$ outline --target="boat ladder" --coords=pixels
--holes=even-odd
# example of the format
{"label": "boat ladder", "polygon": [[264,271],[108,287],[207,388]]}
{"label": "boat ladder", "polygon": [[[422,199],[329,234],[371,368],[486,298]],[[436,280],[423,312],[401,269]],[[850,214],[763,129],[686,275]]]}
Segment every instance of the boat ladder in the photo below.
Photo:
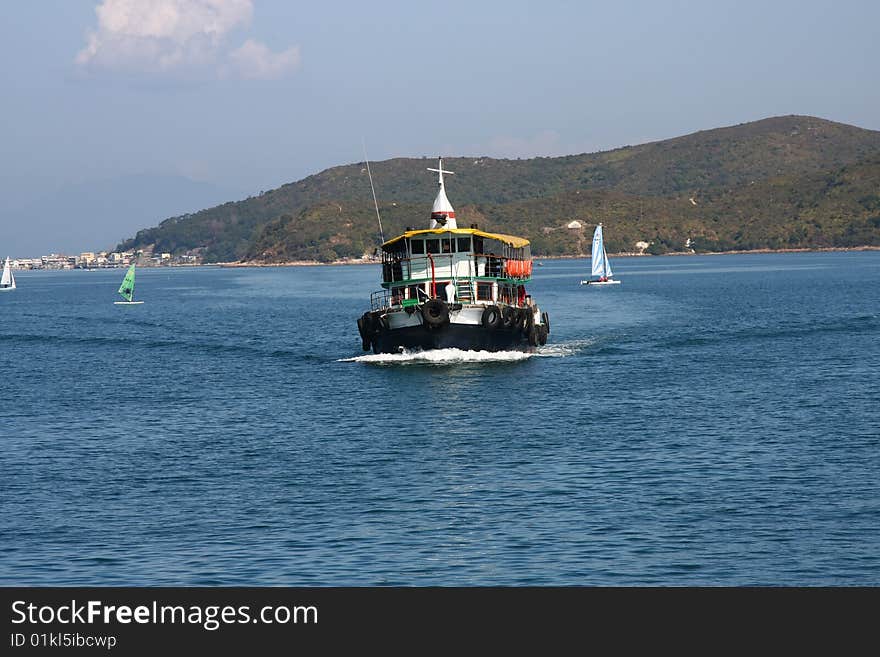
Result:
{"label": "boat ladder", "polygon": [[473,302],[472,286],[470,281],[456,281],[456,299],[459,303],[468,304]]}

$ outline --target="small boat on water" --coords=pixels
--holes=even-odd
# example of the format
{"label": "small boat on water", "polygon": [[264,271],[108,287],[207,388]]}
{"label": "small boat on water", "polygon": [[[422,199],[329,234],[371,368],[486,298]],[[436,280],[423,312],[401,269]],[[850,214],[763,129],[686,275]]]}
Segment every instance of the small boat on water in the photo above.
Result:
{"label": "small boat on water", "polygon": [[596,227],[593,238],[591,250],[591,275],[598,278],[580,281],[580,285],[611,285],[620,284],[620,281],[612,279],[612,271],[605,248],[602,225],[600,222]]}
{"label": "small boat on water", "polygon": [[135,281],[135,264],[132,263],[127,272],[118,290],[118,294],[122,296],[124,300],[114,302],[115,305],[139,305],[145,303],[142,301],[133,301]]}
{"label": "small boat on water", "polygon": [[454,173],[443,169],[441,158],[438,169],[427,169],[438,173],[439,190],[432,209],[429,227],[425,229],[410,229],[382,244],[382,290],[371,294],[371,308],[357,320],[363,350],[377,353],[395,353],[411,349],[457,348],[464,350],[527,350],[545,344],[550,331],[549,315],[538,307],[525,287],[531,281],[532,265],[529,240],[520,237],[483,231],[474,224],[469,228],[458,228],[454,210],[445,193],[444,174]]}
{"label": "small boat on water", "polygon": [[7,257],[3,268],[2,275],[0,278],[0,291],[11,291],[16,289],[16,284],[13,272],[12,273],[9,256]]}

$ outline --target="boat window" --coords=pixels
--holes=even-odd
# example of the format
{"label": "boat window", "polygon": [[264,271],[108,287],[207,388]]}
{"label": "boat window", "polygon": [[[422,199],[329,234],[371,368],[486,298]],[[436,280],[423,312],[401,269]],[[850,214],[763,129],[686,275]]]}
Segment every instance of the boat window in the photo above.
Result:
{"label": "boat window", "polygon": [[473,239],[474,243],[474,253],[484,253],[484,242],[483,237],[475,235]]}
{"label": "boat window", "polygon": [[427,253],[434,254],[440,253],[440,239],[425,239],[426,249]]}
{"label": "boat window", "polygon": [[412,239],[411,244],[412,254],[425,254],[425,241],[421,239]]}
{"label": "boat window", "polygon": [[457,252],[470,252],[470,237],[457,237]]}
{"label": "boat window", "polygon": [[445,237],[441,239],[441,245],[443,253],[450,253],[452,249],[452,239]]}
{"label": "boat window", "polygon": [[484,252],[494,255],[499,256],[503,254],[505,249],[504,243],[494,239],[487,239],[484,245]]}
{"label": "boat window", "polygon": [[409,294],[408,298],[422,300],[420,299],[425,296],[421,285],[408,285]]}
{"label": "boat window", "polygon": [[484,282],[477,282],[477,299],[481,300],[492,301],[492,283]]}

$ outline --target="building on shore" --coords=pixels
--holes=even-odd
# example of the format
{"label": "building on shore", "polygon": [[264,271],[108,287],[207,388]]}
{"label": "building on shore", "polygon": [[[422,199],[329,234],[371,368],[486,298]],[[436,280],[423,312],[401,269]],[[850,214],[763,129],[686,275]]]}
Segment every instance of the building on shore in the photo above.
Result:
{"label": "building on shore", "polygon": [[188,252],[177,256],[169,252],[154,253],[152,248],[135,251],[111,252],[102,251],[94,252],[82,252],[74,256],[69,256],[65,254],[53,253],[35,258],[10,258],[10,266],[17,270],[53,270],[76,269],[116,268],[127,267],[133,263],[145,267],[189,265],[201,265],[202,259],[200,252]]}

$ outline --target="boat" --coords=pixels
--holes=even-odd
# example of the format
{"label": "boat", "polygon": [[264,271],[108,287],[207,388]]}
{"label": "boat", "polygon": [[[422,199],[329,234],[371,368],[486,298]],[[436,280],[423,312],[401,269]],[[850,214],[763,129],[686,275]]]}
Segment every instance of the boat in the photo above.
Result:
{"label": "boat", "polygon": [[7,257],[3,268],[2,275],[0,278],[0,291],[10,291],[16,289],[16,284],[14,276],[12,272],[9,257]]}
{"label": "boat", "polygon": [[613,280],[612,275],[612,271],[605,248],[602,224],[598,223],[594,232],[591,250],[591,275],[599,278],[580,281],[580,285],[611,285],[620,284],[619,280]]}
{"label": "boat", "polygon": [[125,276],[117,292],[123,297],[124,301],[115,301],[114,305],[139,305],[145,303],[142,301],[133,301],[135,282],[135,265],[133,262],[127,271]]}
{"label": "boat", "polygon": [[531,281],[532,263],[529,240],[521,237],[484,231],[474,224],[469,228],[457,228],[455,212],[446,195],[443,175],[455,173],[444,169],[440,157],[438,168],[426,170],[438,173],[438,192],[433,205],[428,226],[424,229],[405,228],[405,232],[381,244],[381,290],[371,293],[370,308],[356,320],[364,351],[383,353],[450,348],[479,351],[532,350],[546,343],[550,330],[549,316],[534,301],[525,286]]}

